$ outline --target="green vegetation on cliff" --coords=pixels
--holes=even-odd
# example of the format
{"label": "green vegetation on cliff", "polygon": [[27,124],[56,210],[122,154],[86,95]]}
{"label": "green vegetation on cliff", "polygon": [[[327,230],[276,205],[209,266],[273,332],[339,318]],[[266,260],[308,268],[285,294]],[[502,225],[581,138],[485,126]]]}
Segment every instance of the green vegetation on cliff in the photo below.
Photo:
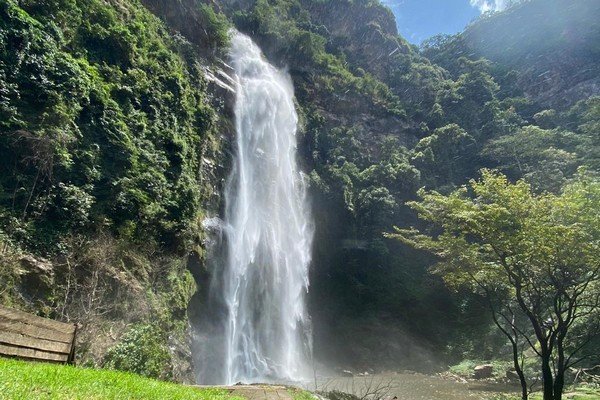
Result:
{"label": "green vegetation on cliff", "polygon": [[[272,63],[288,69],[293,79],[301,122],[299,152],[304,170],[310,175],[316,234],[311,282],[316,354],[352,366],[431,368],[468,356],[486,359],[505,354],[506,340],[491,330],[493,323],[479,295],[464,289],[451,293],[440,277],[427,272],[435,261],[430,255],[381,236],[395,227],[427,227],[405,203],[416,199],[419,187],[448,195],[477,175],[482,168],[497,168],[511,180],[525,179],[535,193],[558,193],[583,169],[592,177],[600,171],[600,98],[597,92],[599,31],[591,19],[597,7],[595,1],[583,0],[566,7],[566,0],[533,0],[474,22],[462,35],[433,38],[419,50],[398,36],[392,12],[376,0],[263,0],[171,1],[62,0],[53,2],[0,0],[0,299],[52,317],[82,321],[85,361],[144,372],[134,360],[120,356],[146,333],[143,328],[152,318],[159,327],[156,346],[149,350],[161,366],[148,375],[184,379],[190,368],[161,357],[163,348],[178,349],[168,354],[186,353],[186,309],[196,286],[184,259],[190,253],[202,262],[202,218],[223,175],[206,173],[205,166],[220,164],[229,115],[222,92],[210,92],[204,69],[225,55],[230,25],[253,37]],[[547,30],[522,22],[531,16],[555,27]],[[551,7],[563,7],[559,17]]]}
{"label": "green vegetation on cliff", "polygon": [[200,166],[202,150],[209,136],[214,134],[216,115],[207,98],[201,67],[194,58],[185,58],[194,52],[193,47],[181,37],[171,37],[163,25],[136,2],[125,2],[113,7],[102,1],[68,1],[45,3],[7,0],[2,2],[2,60],[0,74],[2,78],[1,127],[2,175],[1,186],[3,190],[1,202],[4,231],[21,242],[48,252],[57,251],[63,234],[92,229],[107,229],[123,238],[145,243],[151,242],[173,250],[183,248],[186,240],[194,240],[201,208]]}
{"label": "green vegetation on cliff", "polygon": [[[79,355],[85,363],[102,364],[105,352],[128,328],[129,323],[152,321],[161,331],[162,347],[176,349],[167,355],[188,354],[186,308],[196,286],[186,266],[186,255],[193,251],[201,254],[203,208],[213,194],[203,164],[219,150],[219,105],[208,92],[203,70],[211,61],[200,57],[202,53],[184,37],[173,32],[137,1],[69,0],[52,1],[4,0],[0,2],[0,195],[0,297],[5,304],[26,308],[44,315],[81,323]],[[224,18],[205,6],[198,8],[217,44],[226,44],[228,25]],[[169,370],[156,369],[149,375],[190,379],[189,359],[180,364],[165,363]]]}
{"label": "green vegetation on cliff", "polygon": [[[301,150],[311,178],[317,226],[312,287],[317,348],[322,345],[329,358],[343,353],[340,361],[361,366],[376,358],[379,366],[404,363],[426,367],[446,356],[460,358],[467,354],[493,356],[503,341],[490,332],[491,321],[475,295],[449,293],[441,281],[426,272],[432,261],[427,255],[383,239],[380,232],[389,231],[393,225],[406,226],[417,223],[414,213],[403,204],[414,199],[420,186],[448,193],[477,175],[481,168],[498,168],[513,180],[526,178],[536,191],[559,192],[581,166],[593,174],[598,172],[598,94],[593,85],[599,77],[592,61],[598,58],[593,46],[600,33],[589,19],[598,6],[588,0],[572,5],[562,0],[527,2],[503,13],[487,15],[455,37],[434,37],[422,50],[409,46],[397,34],[393,17],[379,2],[366,0],[342,1],[281,0],[248,2],[222,1],[222,10],[231,17],[238,28],[254,37],[273,61],[290,68],[304,120],[304,133]],[[536,20],[554,18],[548,30],[524,23],[530,16]],[[383,90],[360,91],[351,83],[366,79]],[[495,37],[490,32],[509,21],[520,26]],[[543,92],[532,89],[553,85],[552,96],[566,100],[552,103]],[[564,60],[578,72],[567,73],[558,54],[569,56]],[[481,49],[473,47],[488,36],[493,44]],[[535,60],[522,60],[522,54],[534,51]],[[388,345],[398,342],[406,344],[390,352]],[[574,97],[568,82],[581,86]],[[542,38],[549,38],[551,44],[535,46]],[[551,11],[558,7],[565,11],[559,16]],[[493,57],[492,50],[507,57]],[[507,64],[506,58],[522,61]],[[435,353],[429,354],[421,345]]]}

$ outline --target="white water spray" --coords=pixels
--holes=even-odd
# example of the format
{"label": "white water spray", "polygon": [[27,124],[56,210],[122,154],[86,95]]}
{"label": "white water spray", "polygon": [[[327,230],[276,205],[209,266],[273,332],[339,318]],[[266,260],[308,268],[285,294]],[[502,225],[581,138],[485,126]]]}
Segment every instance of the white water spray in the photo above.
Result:
{"label": "white water spray", "polygon": [[[296,133],[298,120],[293,101],[293,85],[288,74],[276,69],[264,59],[259,48],[247,37],[238,33],[232,37],[231,60],[237,81],[235,113],[236,133],[236,150],[233,167],[225,192],[226,207],[224,225],[225,250],[221,262],[215,268],[210,297],[222,306],[222,327],[204,336],[209,342],[199,350],[213,353],[215,345],[222,347],[221,356],[210,358],[212,365],[201,366],[200,370],[214,378],[204,379],[201,371],[199,381],[222,381],[217,383],[292,381],[305,379],[309,376],[310,342],[310,323],[306,308],[305,299],[308,288],[308,272],[312,234],[312,226],[307,205],[305,184],[296,162]],[[206,373],[212,368],[223,368],[222,374]],[[221,334],[222,338],[210,341],[210,337]],[[223,365],[218,366],[217,358],[223,358]]]}

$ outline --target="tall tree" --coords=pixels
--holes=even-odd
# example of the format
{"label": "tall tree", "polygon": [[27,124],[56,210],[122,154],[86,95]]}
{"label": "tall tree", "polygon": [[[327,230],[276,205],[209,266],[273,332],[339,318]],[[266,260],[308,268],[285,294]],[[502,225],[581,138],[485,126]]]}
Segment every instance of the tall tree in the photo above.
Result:
{"label": "tall tree", "polygon": [[433,233],[415,229],[398,229],[389,236],[433,253],[440,258],[434,269],[452,287],[468,287],[486,296],[496,325],[508,337],[513,349],[514,366],[521,380],[523,400],[528,398],[528,382],[523,371],[522,346],[527,345],[538,356],[543,380],[544,400],[561,400],[567,369],[583,360],[585,347],[593,337],[598,335],[598,329],[592,326],[583,333],[570,328],[598,312],[600,301],[600,181],[580,173],[574,181],[565,186],[560,194],[535,194],[528,183],[522,180],[512,185],[503,174],[483,169],[481,181],[472,180],[469,185],[446,195],[431,191],[419,190],[420,200],[408,204],[418,212],[421,219],[431,223]]}

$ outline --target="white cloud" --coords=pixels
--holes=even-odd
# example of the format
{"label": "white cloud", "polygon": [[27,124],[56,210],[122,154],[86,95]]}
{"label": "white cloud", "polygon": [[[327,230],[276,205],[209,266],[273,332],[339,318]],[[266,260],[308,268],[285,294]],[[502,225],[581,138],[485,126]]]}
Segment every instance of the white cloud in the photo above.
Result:
{"label": "white cloud", "polygon": [[501,11],[507,8],[511,2],[510,0],[470,0],[471,6],[476,7],[483,13],[490,11]]}

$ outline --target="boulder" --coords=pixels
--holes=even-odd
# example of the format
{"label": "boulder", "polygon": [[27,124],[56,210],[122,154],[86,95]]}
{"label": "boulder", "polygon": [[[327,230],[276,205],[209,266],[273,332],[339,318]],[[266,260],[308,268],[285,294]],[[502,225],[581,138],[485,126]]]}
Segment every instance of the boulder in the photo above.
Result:
{"label": "boulder", "polygon": [[37,289],[43,287],[50,288],[54,283],[54,277],[55,273],[53,264],[48,260],[41,258],[37,258],[30,255],[21,255],[18,260],[20,269],[20,275],[23,276],[23,280],[28,286],[32,286],[33,289]]}
{"label": "boulder", "polygon": [[519,382],[520,380],[519,376],[516,371],[517,370],[507,370],[505,375],[507,379],[511,382]]}
{"label": "boulder", "polygon": [[479,365],[475,367],[474,368],[472,377],[475,379],[482,379],[491,378],[493,374],[493,366],[490,364],[485,364],[483,365]]}
{"label": "boulder", "polygon": [[53,276],[53,265],[47,260],[39,258],[36,258],[30,255],[23,255],[19,258],[19,262],[22,268],[28,273],[41,274],[51,276]]}

